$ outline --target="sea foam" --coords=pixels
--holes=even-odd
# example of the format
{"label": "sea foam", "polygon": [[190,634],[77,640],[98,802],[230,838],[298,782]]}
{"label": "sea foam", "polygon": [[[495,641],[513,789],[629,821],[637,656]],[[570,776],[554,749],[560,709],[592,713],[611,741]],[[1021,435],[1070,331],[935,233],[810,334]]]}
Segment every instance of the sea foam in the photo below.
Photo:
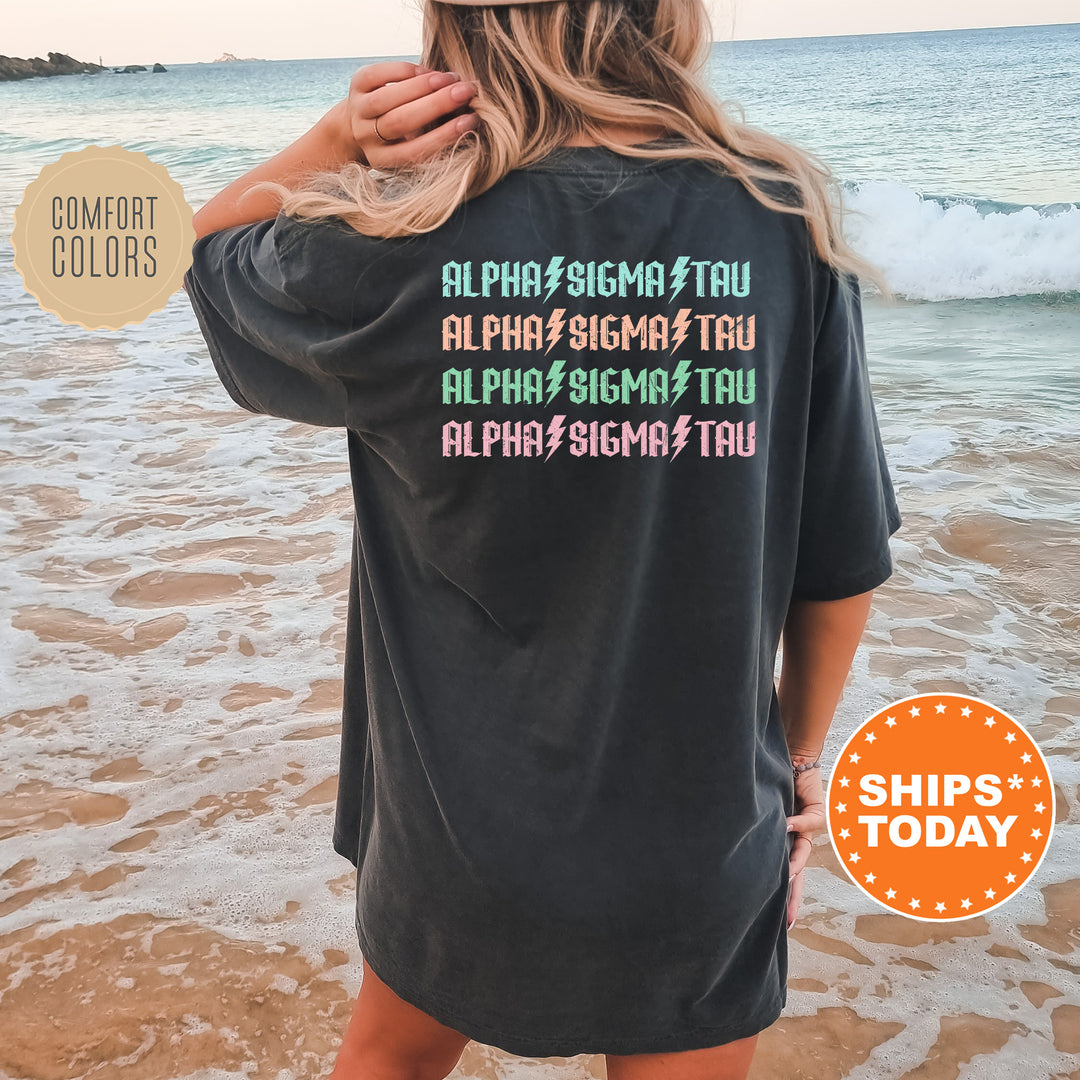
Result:
{"label": "sea foam", "polygon": [[907,299],[937,301],[1080,291],[1080,206],[1073,203],[1023,205],[950,196],[928,195],[896,181],[881,180],[849,185],[844,191],[845,235],[856,250],[881,268],[895,291]]}

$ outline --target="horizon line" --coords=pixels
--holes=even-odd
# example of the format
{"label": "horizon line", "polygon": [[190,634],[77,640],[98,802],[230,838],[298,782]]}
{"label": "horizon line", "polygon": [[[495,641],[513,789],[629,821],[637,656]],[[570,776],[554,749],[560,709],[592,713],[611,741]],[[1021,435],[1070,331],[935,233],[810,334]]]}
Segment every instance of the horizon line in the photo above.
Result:
{"label": "horizon line", "polygon": [[[741,42],[776,41],[799,41],[844,38],[905,36],[1045,27],[1057,27],[1080,26],[1080,21],[1056,22],[1002,24],[987,26],[967,26],[929,29],[816,34],[779,35],[763,37],[735,37],[713,38],[711,46]],[[406,59],[420,56],[418,52],[344,55],[334,56],[249,57],[241,57],[231,49],[223,49],[224,53],[237,56],[237,61],[205,60],[187,60],[151,61],[151,63],[169,63],[175,66],[240,62],[286,63],[308,60],[356,60]],[[105,68],[125,66],[138,60],[103,64]],[[69,53],[72,58],[81,62],[91,62]],[[58,53],[62,50],[47,50]]]}

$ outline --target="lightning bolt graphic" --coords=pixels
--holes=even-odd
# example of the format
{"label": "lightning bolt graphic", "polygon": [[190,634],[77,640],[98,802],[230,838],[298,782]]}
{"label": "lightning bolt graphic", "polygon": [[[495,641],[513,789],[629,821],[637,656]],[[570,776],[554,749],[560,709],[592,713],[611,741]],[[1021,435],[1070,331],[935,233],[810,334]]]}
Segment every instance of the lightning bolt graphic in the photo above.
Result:
{"label": "lightning bolt graphic", "polygon": [[566,419],[564,414],[555,414],[548,425],[547,438],[548,452],[545,458],[545,462],[562,442],[562,436],[565,430],[565,426],[562,422]]}
{"label": "lightning bolt graphic", "polygon": [[546,379],[548,392],[546,404],[549,404],[553,398],[560,390],[564,381],[563,370],[565,366],[565,361],[561,360],[556,360],[551,363]]}
{"label": "lightning bolt graphic", "polygon": [[685,391],[688,383],[692,369],[692,361],[688,360],[680,360],[677,365],[673,374],[675,392],[672,398],[673,403],[679,399]]}
{"label": "lightning bolt graphic", "polygon": [[673,323],[674,335],[674,343],[672,346],[672,352],[676,351],[679,347],[687,338],[690,325],[691,308],[682,308],[679,311]]}
{"label": "lightning bolt graphic", "polygon": [[565,321],[562,317],[566,309],[562,308],[555,308],[551,313],[547,321],[548,341],[548,345],[545,351],[545,355],[550,352],[551,348],[561,339]]}
{"label": "lightning bolt graphic", "polygon": [[544,297],[545,301],[549,299],[552,294],[561,282],[563,272],[562,265],[564,261],[564,256],[552,256],[545,274],[547,291]]}
{"label": "lightning bolt graphic", "polygon": [[684,286],[690,270],[690,259],[686,256],[680,256],[674,263],[671,271],[673,280],[672,285],[673,289],[670,299],[674,300],[682,290]]}
{"label": "lightning bolt graphic", "polygon": [[675,449],[671,456],[672,461],[679,454],[686,445],[690,432],[690,424],[691,416],[688,414],[682,414],[679,418],[672,431],[675,443]]}

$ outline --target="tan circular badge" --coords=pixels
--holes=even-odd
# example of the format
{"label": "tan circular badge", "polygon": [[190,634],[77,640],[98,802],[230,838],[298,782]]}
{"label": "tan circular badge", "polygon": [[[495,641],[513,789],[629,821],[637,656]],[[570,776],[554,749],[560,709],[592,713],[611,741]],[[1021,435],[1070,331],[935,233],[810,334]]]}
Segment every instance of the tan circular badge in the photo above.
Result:
{"label": "tan circular badge", "polygon": [[45,310],[87,329],[118,329],[163,308],[180,286],[191,261],[195,234],[192,212],[181,188],[162,167],[142,153],[117,146],[92,146],[66,153],[45,167],[27,188],[16,211],[13,235],[14,261],[26,288]]}

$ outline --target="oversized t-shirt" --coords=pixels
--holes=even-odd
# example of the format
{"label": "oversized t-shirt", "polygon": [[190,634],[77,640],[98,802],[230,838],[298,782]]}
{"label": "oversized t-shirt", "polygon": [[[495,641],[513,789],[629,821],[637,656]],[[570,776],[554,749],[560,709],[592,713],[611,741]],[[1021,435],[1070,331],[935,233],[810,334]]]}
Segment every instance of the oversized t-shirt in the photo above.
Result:
{"label": "oversized t-shirt", "polygon": [[769,1027],[786,1005],[788,842],[784,818],[794,812],[792,771],[773,678],[779,638],[792,598],[837,599],[874,589],[891,575],[889,536],[901,525],[871,396],[857,279],[818,259],[802,218],[762,206],[738,181],[692,159],[631,159],[601,147],[568,147],[510,174],[426,235],[374,239],[335,218],[305,223],[284,215],[201,237],[184,281],[223,386],[242,409],[345,431],[355,508],[345,665],[340,773],[333,846],[357,867],[356,927],[363,956],[398,995],[471,1038],[525,1056],[677,1051],[721,1044]]}

